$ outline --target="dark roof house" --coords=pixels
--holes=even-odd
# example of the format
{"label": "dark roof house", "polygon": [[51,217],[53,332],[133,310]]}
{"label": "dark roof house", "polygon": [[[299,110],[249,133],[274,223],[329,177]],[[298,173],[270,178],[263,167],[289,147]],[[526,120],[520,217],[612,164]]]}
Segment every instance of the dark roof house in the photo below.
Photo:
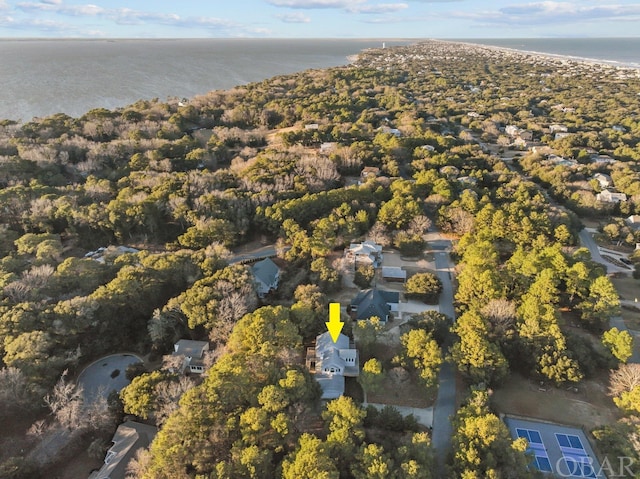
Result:
{"label": "dark roof house", "polygon": [[376,288],[361,291],[351,302],[351,314],[353,319],[358,320],[366,320],[373,316],[378,316],[383,324],[391,318],[392,312],[397,312],[400,299],[400,294],[397,292],[387,291],[383,291]]}
{"label": "dark roof house", "polygon": [[91,473],[88,479],[124,479],[126,476],[126,471],[128,464],[138,450],[149,446],[157,432],[157,428],[152,426],[131,421],[128,421],[118,426],[112,440],[113,444],[106,454],[104,461],[104,465],[98,470]]}

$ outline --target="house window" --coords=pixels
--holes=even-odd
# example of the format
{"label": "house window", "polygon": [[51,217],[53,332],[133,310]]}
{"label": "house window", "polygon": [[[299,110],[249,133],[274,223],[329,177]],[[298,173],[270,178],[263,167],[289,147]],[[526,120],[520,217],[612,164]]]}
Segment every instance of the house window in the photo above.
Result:
{"label": "house window", "polygon": [[111,451],[108,451],[105,457],[104,462],[105,464],[109,464],[112,459],[116,456],[116,453],[110,450]]}

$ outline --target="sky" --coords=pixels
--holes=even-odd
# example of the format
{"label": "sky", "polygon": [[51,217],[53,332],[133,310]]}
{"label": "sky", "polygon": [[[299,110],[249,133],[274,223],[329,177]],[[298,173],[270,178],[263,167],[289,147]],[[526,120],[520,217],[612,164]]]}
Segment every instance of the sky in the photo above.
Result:
{"label": "sky", "polygon": [[560,1],[476,0],[188,0],[171,1],[161,0],[0,0],[0,38],[55,38],[59,37],[156,38],[258,37],[273,38],[524,38],[547,37],[623,37],[640,36],[640,0],[566,0]]}

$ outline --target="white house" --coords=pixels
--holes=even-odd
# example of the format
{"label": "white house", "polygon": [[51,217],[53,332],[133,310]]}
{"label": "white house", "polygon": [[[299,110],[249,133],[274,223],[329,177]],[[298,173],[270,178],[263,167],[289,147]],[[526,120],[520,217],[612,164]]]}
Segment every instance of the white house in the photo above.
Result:
{"label": "white house", "polygon": [[564,125],[560,124],[553,124],[549,126],[549,129],[552,134],[554,133],[561,132],[568,132],[568,127]]}
{"label": "white house", "polygon": [[367,240],[361,243],[352,243],[349,248],[345,250],[345,258],[350,261],[354,261],[354,264],[361,263],[366,264],[370,264],[377,268],[381,265],[383,256],[382,253],[382,246],[375,243],[375,242]]}
{"label": "white house", "polygon": [[613,192],[610,190],[605,190],[600,193],[596,195],[596,200],[598,201],[610,203],[618,203],[627,201],[627,196],[623,193]]}
{"label": "white house", "polygon": [[255,278],[256,290],[259,297],[263,298],[272,291],[277,289],[279,281],[280,270],[276,264],[269,258],[256,262],[252,267],[252,272]]}
{"label": "white house", "polygon": [[321,399],[336,399],[344,393],[345,377],[357,377],[359,373],[359,353],[348,337],[343,334],[339,334],[338,339],[334,344],[329,331],[317,336],[315,347],[308,348],[306,362],[308,368],[314,375],[321,387],[322,391]]}
{"label": "white house", "polygon": [[201,374],[205,371],[204,364],[204,353],[209,350],[209,343],[205,341],[198,341],[182,339],[174,344],[174,351],[171,355],[178,357],[183,357],[184,359],[181,370],[181,372],[188,372],[196,374]]}
{"label": "white house", "polygon": [[596,173],[593,177],[593,179],[597,181],[603,189],[613,185],[613,183],[612,178],[608,175],[601,173]]}
{"label": "white house", "polygon": [[98,470],[93,472],[89,475],[89,479],[124,479],[129,476],[127,474],[127,467],[130,461],[135,457],[135,453],[140,449],[148,448],[157,433],[157,428],[152,426],[131,421],[119,425],[112,439],[112,445],[106,453],[103,466]]}

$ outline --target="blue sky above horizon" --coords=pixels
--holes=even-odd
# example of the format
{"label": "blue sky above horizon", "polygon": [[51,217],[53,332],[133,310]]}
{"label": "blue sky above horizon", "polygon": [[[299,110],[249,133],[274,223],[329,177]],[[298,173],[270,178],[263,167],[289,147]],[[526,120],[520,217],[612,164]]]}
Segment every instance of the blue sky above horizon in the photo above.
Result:
{"label": "blue sky above horizon", "polygon": [[59,37],[156,38],[256,37],[291,38],[513,38],[536,37],[628,37],[640,35],[640,3],[636,0],[581,0],[540,1],[496,0],[489,2],[477,0],[245,0],[237,2],[196,0],[182,0],[178,2],[162,0],[0,0],[0,38]]}

